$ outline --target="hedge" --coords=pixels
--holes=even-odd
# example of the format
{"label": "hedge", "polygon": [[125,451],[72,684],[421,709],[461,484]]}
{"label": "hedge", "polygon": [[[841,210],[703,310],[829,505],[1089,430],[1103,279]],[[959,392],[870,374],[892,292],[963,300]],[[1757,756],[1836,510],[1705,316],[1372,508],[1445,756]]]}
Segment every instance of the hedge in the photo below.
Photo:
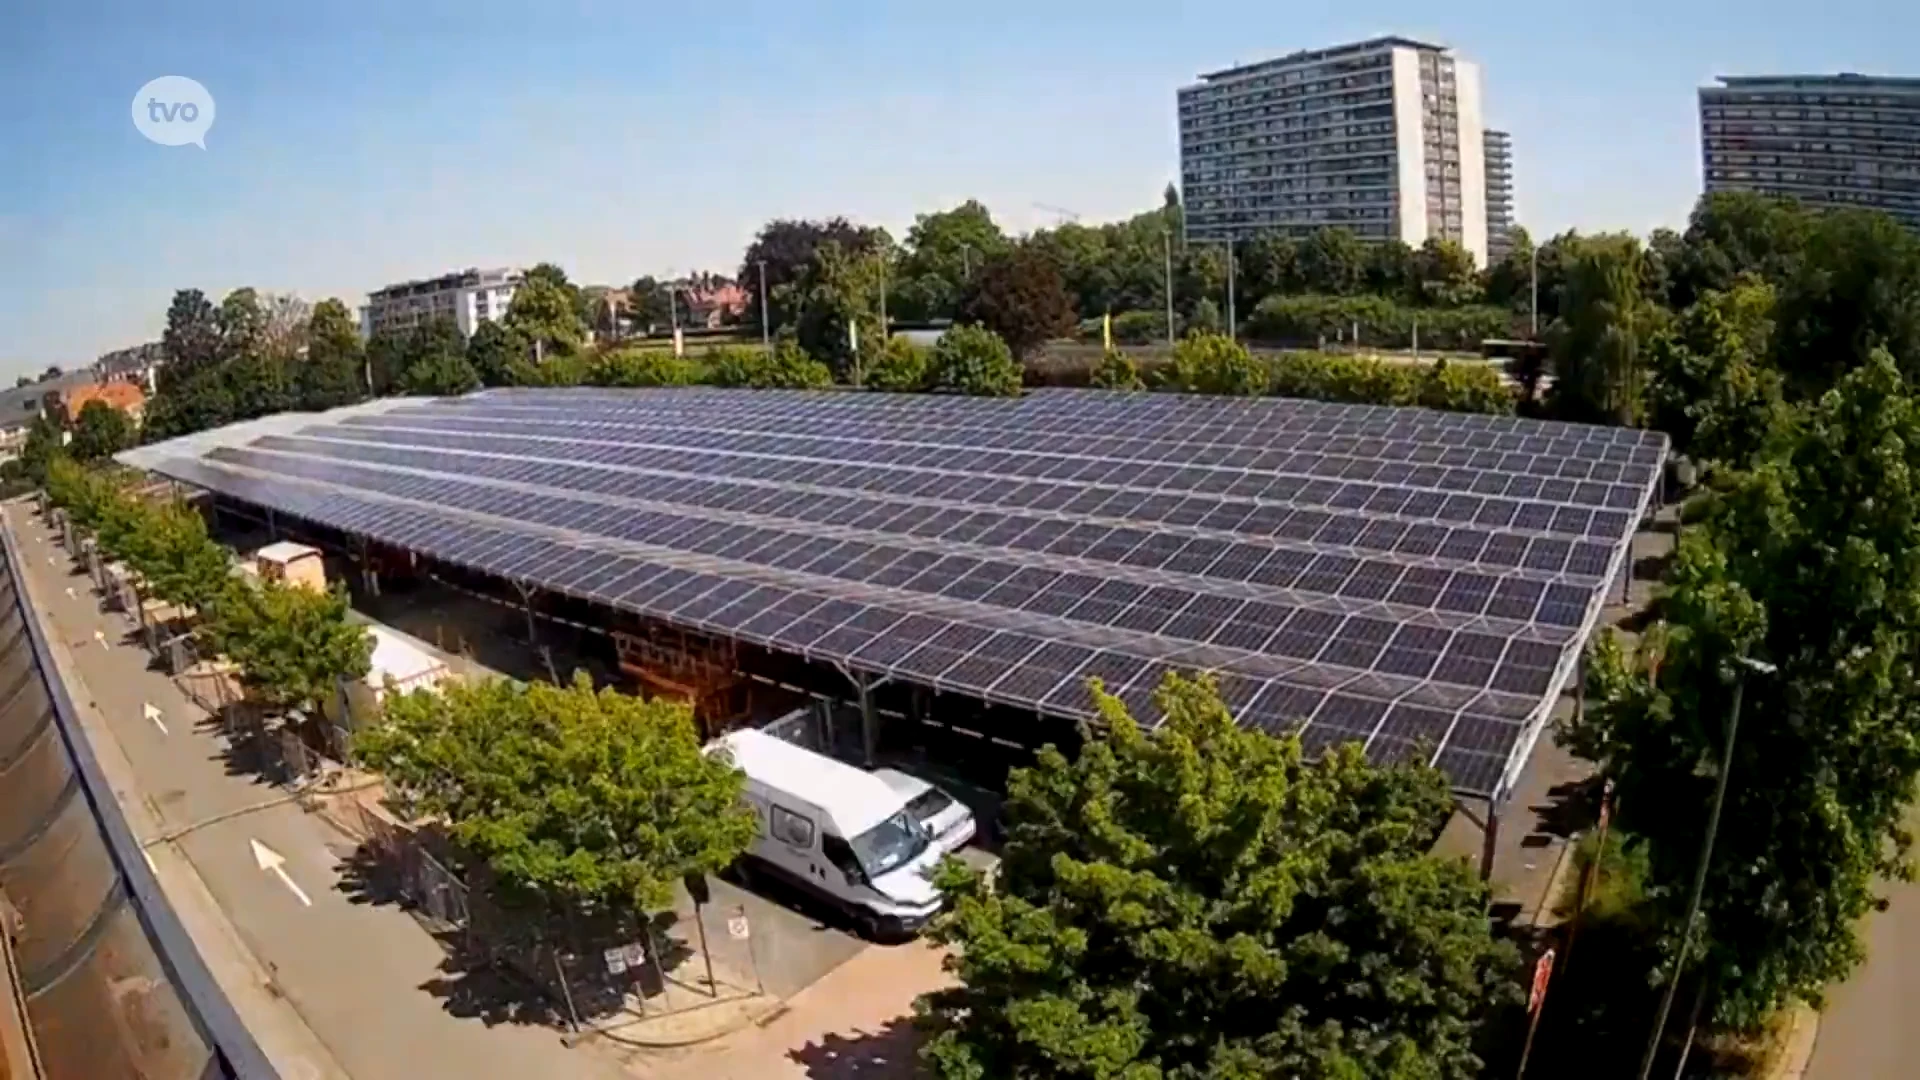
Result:
{"label": "hedge", "polygon": [[1268,392],[1275,395],[1331,402],[1399,406],[1416,406],[1449,411],[1512,415],[1518,395],[1493,364],[1440,361],[1430,364],[1414,364],[1315,352],[1283,353],[1269,362]]}
{"label": "hedge", "polygon": [[1330,295],[1268,296],[1257,305],[1247,323],[1248,334],[1255,339],[1303,343],[1349,341],[1357,322],[1361,345],[1395,349],[1412,347],[1416,320],[1420,347],[1438,350],[1477,351],[1484,340],[1502,338],[1511,334],[1513,315],[1506,308],[1482,305],[1451,308],[1416,308],[1376,296],[1334,296]]}

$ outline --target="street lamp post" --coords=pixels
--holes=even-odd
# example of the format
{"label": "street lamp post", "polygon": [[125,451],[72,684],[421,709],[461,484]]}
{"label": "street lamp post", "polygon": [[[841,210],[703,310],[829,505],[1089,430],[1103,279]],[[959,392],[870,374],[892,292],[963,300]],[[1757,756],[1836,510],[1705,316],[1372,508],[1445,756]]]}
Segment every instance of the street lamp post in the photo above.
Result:
{"label": "street lamp post", "polygon": [[1227,328],[1230,341],[1237,340],[1235,252],[1234,242],[1230,234],[1226,244],[1227,266]]}
{"label": "street lamp post", "polygon": [[1166,332],[1169,349],[1173,348],[1176,342],[1172,264],[1171,230],[1163,227],[1163,236],[1165,279]]}
{"label": "street lamp post", "polygon": [[1747,671],[1737,674],[1715,789],[1693,883],[1679,951],[1660,1004],[1638,1074],[1639,1080],[1648,1080],[1698,922],[1705,886],[1730,774],[1747,673],[1772,674],[1776,669],[1774,665],[1741,655],[1735,661]]}
{"label": "street lamp post", "polygon": [[1530,256],[1531,330],[1530,336],[1532,340],[1538,340],[1539,332],[1538,317],[1539,313],[1538,306],[1539,293],[1537,268],[1539,249],[1536,245],[1531,248]]}
{"label": "street lamp post", "polygon": [[963,280],[970,281],[971,276],[970,265],[970,254],[972,247],[971,243],[962,242],[960,246],[963,259]]}
{"label": "street lamp post", "polygon": [[760,312],[762,327],[763,348],[770,350],[770,315],[768,307],[766,279],[766,264],[764,259],[756,260],[758,270],[759,284]]}

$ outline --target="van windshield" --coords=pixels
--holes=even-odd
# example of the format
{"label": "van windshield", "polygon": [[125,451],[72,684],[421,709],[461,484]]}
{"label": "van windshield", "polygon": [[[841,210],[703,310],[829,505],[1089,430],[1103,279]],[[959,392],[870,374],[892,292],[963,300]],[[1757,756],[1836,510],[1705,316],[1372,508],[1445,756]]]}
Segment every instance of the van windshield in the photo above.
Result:
{"label": "van windshield", "polygon": [[929,842],[924,829],[916,818],[903,809],[850,841],[855,856],[870,880],[876,878],[916,859],[927,847]]}

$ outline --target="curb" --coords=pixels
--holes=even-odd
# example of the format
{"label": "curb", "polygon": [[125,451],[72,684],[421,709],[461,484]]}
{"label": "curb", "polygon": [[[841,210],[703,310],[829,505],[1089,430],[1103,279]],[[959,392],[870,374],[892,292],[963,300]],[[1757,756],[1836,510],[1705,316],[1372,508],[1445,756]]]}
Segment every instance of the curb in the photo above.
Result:
{"label": "curb", "polygon": [[763,1027],[777,1019],[788,1011],[788,1004],[777,1000],[769,1000],[760,1008],[744,1010],[738,1018],[711,1032],[684,1039],[640,1039],[603,1029],[588,1029],[572,1036],[574,1043],[596,1040],[603,1040],[626,1048],[646,1050],[672,1050],[690,1048],[712,1043],[753,1027]]}
{"label": "curb", "polygon": [[1820,1027],[1820,1013],[1811,1007],[1801,1004],[1795,1006],[1790,1029],[1784,1041],[1784,1048],[1765,1075],[1764,1080],[1802,1080],[1810,1066]]}

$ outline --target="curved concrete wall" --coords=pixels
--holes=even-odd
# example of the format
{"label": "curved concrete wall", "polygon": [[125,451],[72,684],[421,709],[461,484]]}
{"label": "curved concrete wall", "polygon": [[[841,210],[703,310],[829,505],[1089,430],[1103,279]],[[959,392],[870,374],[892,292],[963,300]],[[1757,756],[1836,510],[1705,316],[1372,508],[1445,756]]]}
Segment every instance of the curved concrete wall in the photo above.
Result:
{"label": "curved concrete wall", "polygon": [[161,892],[93,757],[45,646],[45,636],[17,583],[21,564],[12,532],[0,521],[5,558],[0,567],[0,892],[18,915],[12,946],[17,978],[43,1075],[51,1080],[231,1077],[274,1079],[275,1073],[235,1016]]}

